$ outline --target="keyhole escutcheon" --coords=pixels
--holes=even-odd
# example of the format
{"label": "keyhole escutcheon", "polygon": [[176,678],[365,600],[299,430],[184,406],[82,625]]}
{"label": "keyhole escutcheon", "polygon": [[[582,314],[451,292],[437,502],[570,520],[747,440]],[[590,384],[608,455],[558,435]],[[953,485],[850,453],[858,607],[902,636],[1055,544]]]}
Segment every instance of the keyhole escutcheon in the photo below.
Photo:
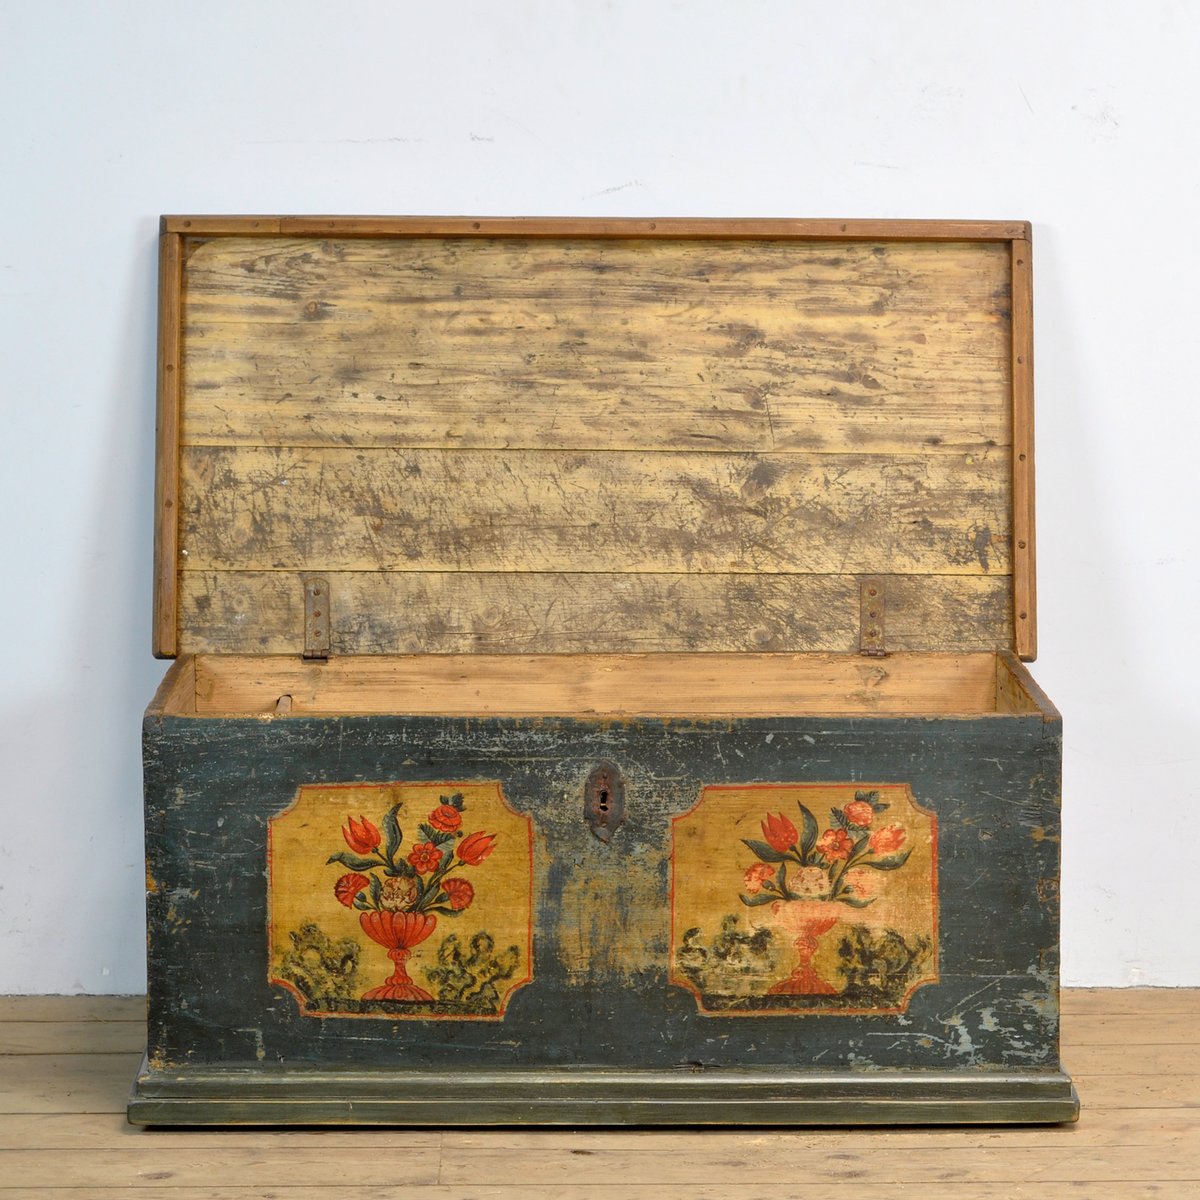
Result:
{"label": "keyhole escutcheon", "polygon": [[607,845],[615,831],[624,822],[625,784],[619,769],[610,761],[602,761],[595,766],[588,778],[584,794],[584,818],[595,836]]}

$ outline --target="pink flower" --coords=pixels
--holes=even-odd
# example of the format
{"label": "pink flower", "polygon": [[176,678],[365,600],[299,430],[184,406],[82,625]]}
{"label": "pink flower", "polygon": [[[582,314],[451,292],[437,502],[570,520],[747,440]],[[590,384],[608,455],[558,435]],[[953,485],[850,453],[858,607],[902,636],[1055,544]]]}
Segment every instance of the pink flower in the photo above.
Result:
{"label": "pink flower", "polygon": [[363,855],[369,854],[378,848],[381,838],[379,829],[363,816],[357,821],[352,817],[348,817],[348,825],[343,827],[342,831],[345,841],[356,854]]}
{"label": "pink flower", "polygon": [[843,811],[846,818],[850,823],[861,828],[865,828],[871,825],[874,815],[874,811],[869,803],[865,801],[855,800],[845,805]]}
{"label": "pink flower", "polygon": [[815,846],[816,850],[823,854],[825,858],[831,861],[840,861],[848,858],[853,848],[854,843],[847,833],[841,829],[829,829],[822,834]]}
{"label": "pink flower", "polygon": [[342,904],[348,907],[352,907],[357,896],[368,886],[370,881],[368,877],[358,873],[349,873],[340,877],[334,885],[334,893],[337,900]]}
{"label": "pink flower", "polygon": [[871,835],[869,846],[871,851],[877,854],[883,855],[891,853],[897,850],[903,845],[906,838],[906,831],[901,827],[893,825],[881,828]]}
{"label": "pink flower", "polygon": [[748,894],[757,894],[761,892],[765,883],[774,878],[775,872],[771,865],[760,862],[754,864],[746,870],[744,878],[745,888]]}
{"label": "pink flower", "polygon": [[797,829],[789,819],[781,813],[775,816],[768,814],[761,824],[762,831],[765,839],[772,849],[781,854],[786,852],[796,843],[798,836]]}

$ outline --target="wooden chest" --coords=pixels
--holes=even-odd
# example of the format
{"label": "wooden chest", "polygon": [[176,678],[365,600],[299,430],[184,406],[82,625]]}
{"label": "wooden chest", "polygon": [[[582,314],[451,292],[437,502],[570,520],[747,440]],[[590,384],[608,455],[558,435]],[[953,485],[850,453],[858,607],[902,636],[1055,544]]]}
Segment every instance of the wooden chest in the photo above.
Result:
{"label": "wooden chest", "polygon": [[1021,663],[1035,655],[1030,233],[1025,223],[257,218],[167,218],[162,232],[155,653],[176,659],[144,720],[150,1036],[128,1112],[135,1123],[836,1123],[1072,1120],[1079,1105],[1058,1056],[1060,718]]}

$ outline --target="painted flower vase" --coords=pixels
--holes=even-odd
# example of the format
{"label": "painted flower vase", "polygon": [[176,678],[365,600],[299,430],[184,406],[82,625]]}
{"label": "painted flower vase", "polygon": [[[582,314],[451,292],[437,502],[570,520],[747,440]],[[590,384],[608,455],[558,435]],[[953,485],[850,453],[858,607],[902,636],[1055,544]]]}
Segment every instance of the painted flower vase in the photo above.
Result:
{"label": "painted flower vase", "polygon": [[791,975],[770,987],[769,994],[784,995],[836,995],[839,989],[825,980],[814,968],[813,963],[821,938],[837,925],[843,914],[838,904],[821,901],[778,901],[771,906],[774,927],[792,935],[798,962]]}
{"label": "painted flower vase", "polygon": [[362,1000],[419,1001],[432,1001],[432,995],[413,983],[407,972],[405,964],[413,948],[431,935],[437,924],[437,915],[417,912],[371,911],[360,912],[360,923],[363,930],[372,940],[387,948],[389,957],[394,965],[394,973],[381,985],[363,993]]}

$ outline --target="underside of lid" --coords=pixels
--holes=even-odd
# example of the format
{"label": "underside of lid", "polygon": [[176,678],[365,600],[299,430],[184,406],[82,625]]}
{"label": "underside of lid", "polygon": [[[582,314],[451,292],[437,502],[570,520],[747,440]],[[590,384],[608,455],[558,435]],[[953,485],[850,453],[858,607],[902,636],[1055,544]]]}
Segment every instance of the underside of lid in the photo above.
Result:
{"label": "underside of lid", "polygon": [[1015,651],[1034,656],[1030,287],[1028,227],[956,223],[464,221],[172,217],[163,225],[155,653],[302,654],[306,647],[306,582],[326,581],[329,654],[648,652],[653,651]]}

